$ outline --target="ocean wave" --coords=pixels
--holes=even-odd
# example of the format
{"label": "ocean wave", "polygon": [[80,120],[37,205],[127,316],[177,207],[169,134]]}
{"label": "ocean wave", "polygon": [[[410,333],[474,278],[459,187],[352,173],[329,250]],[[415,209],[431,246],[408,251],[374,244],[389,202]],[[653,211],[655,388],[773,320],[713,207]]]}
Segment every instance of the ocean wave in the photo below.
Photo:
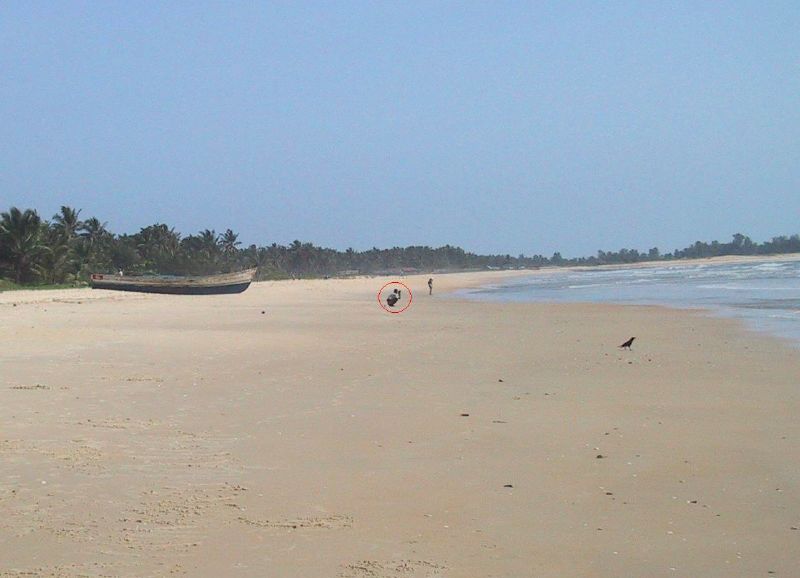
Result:
{"label": "ocean wave", "polygon": [[697,285],[696,288],[701,289],[737,291],[769,292],[778,291],[794,291],[800,293],[800,287],[784,286],[764,286],[742,285],[720,284],[705,284],[701,285]]}
{"label": "ocean wave", "polygon": [[790,262],[772,262],[770,263],[764,263],[757,265],[753,267],[754,270],[765,271],[773,270],[784,269],[791,267],[792,263]]}
{"label": "ocean wave", "polygon": [[[616,284],[608,283],[585,283],[587,284],[568,285],[563,288],[570,289],[581,289],[597,287],[612,287]],[[557,288],[556,286],[552,288]]]}
{"label": "ocean wave", "polygon": [[651,304],[687,308],[699,307],[715,311],[719,314],[741,318],[757,325],[781,327],[779,333],[792,336],[800,342],[800,261],[787,262],[704,264],[673,264],[650,268],[606,269],[554,272],[549,275],[485,287],[470,293],[470,297],[482,300],[525,302],[564,302],[575,301],[610,302],[628,304]]}

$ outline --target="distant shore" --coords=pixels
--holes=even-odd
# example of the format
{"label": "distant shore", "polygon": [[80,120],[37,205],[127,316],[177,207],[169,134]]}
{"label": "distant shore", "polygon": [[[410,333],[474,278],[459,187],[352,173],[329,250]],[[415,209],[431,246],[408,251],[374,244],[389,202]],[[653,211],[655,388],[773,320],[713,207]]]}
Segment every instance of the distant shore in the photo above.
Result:
{"label": "distant shore", "polygon": [[[437,279],[436,286],[438,291],[450,291],[494,283],[507,279],[564,270],[590,271],[598,269],[635,269],[685,265],[693,265],[781,261],[800,261],[800,253],[788,253],[777,255],[730,255],[722,257],[711,257],[699,259],[678,259],[666,261],[644,261],[636,263],[600,265],[580,265],[565,267],[548,266],[535,269],[513,269],[466,271],[456,271],[441,273],[414,273],[408,277],[431,278]],[[0,305],[18,303],[32,303],[84,298],[90,299],[109,298],[105,291],[93,291],[88,287],[67,288],[60,286],[31,288],[17,287],[10,290],[0,290]],[[308,279],[307,281],[353,280],[383,278],[381,275],[356,275],[348,278]],[[290,283],[298,280],[284,279],[273,281],[259,281],[256,283]],[[127,298],[136,298],[135,293]]]}
{"label": "distant shore", "polygon": [[655,267],[667,265],[692,264],[718,264],[742,262],[796,261],[800,259],[800,253],[789,253],[787,254],[763,255],[733,255],[691,259],[681,259],[654,261],[645,261],[627,264],[615,264],[588,266],[582,266],[568,267],[572,269],[616,268]]}

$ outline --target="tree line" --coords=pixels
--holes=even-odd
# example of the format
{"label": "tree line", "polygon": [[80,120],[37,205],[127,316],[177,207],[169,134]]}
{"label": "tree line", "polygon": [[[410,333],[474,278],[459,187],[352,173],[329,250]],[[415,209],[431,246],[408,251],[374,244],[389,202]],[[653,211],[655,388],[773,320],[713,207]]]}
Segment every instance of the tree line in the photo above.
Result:
{"label": "tree line", "polygon": [[259,279],[319,277],[347,274],[395,273],[401,270],[444,271],[495,268],[532,268],[550,265],[595,265],[720,256],[792,253],[800,252],[800,235],[782,236],[760,244],[737,232],[730,243],[699,241],[688,247],[663,254],[655,247],[643,252],[624,248],[614,252],[598,251],[595,256],[566,259],[557,252],[548,258],[542,255],[479,255],[448,245],[442,247],[414,246],[356,251],[351,248],[344,251],[321,247],[297,240],[288,245],[242,246],[237,233],[230,229],[220,233],[207,229],[185,236],[165,224],[152,224],[133,234],[115,234],[107,229],[107,224],[94,217],[81,219],[79,210],[64,206],[49,220],[42,219],[35,210],[13,207],[0,215],[0,278],[20,285],[43,284],[77,284],[87,281],[90,273],[123,271],[127,274],[197,275],[229,272],[257,266]]}

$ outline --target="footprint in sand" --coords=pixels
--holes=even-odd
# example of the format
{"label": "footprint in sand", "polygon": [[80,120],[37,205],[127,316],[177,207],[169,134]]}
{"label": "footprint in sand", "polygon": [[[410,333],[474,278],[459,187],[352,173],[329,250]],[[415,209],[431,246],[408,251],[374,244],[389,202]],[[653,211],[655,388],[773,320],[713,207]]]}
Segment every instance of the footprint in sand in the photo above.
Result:
{"label": "footprint in sand", "polygon": [[50,390],[51,386],[38,384],[26,385],[20,385],[10,386],[9,390],[10,389],[15,390]]}
{"label": "footprint in sand", "polygon": [[153,490],[141,494],[139,504],[127,510],[124,516],[117,520],[116,540],[131,550],[142,551],[169,551],[183,553],[191,552],[208,534],[212,522],[215,518],[212,514],[220,511],[246,489],[239,485],[225,483],[177,489]]}
{"label": "footprint in sand", "polygon": [[[15,497],[3,505],[4,514],[0,521],[0,531],[7,536],[19,537],[41,532],[47,532],[59,538],[83,542],[92,541],[96,543],[101,535],[98,530],[98,523],[85,508],[80,510],[84,498],[49,493],[43,494],[27,489],[18,490],[14,489],[11,494]],[[61,574],[51,574],[57,577]]]}
{"label": "footprint in sand", "polygon": [[232,472],[240,470],[241,466],[229,450],[234,439],[209,432],[189,432],[179,429],[176,424],[150,419],[145,420],[114,416],[101,418],[88,418],[70,423],[79,427],[109,430],[121,432],[110,440],[106,440],[109,454],[122,470],[137,470],[150,473],[156,469],[173,468],[180,470],[203,471],[221,471]]}
{"label": "footprint in sand", "polygon": [[282,518],[257,520],[244,517],[238,517],[240,521],[246,524],[262,528],[289,529],[335,529],[352,527],[354,519],[350,516],[333,514],[335,515],[308,517]]}
{"label": "footprint in sand", "polygon": [[73,422],[74,425],[82,426],[86,426],[94,428],[119,429],[123,429],[148,430],[159,425],[159,422],[152,420],[140,420],[129,418],[110,417],[112,418],[95,419],[89,418],[83,421]]}
{"label": "footprint in sand", "polygon": [[415,578],[433,578],[442,576],[447,567],[427,560],[395,560],[387,561],[364,560],[347,564],[339,575],[340,578]]}
{"label": "footprint in sand", "polygon": [[43,567],[37,567],[25,570],[13,569],[0,569],[0,578],[104,578],[119,575],[114,570],[111,564],[95,562],[90,565],[80,564],[72,564]]}
{"label": "footprint in sand", "polygon": [[104,454],[96,448],[76,441],[66,443],[54,441],[40,441],[0,440],[0,455],[27,460],[31,459],[31,454],[43,456],[56,461],[61,466],[86,473],[95,473],[103,468]]}

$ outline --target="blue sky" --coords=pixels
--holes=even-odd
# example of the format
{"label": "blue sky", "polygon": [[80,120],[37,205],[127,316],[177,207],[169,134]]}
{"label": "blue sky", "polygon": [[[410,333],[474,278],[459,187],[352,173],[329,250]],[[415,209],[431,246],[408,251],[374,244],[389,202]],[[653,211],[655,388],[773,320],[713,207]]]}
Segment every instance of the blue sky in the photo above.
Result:
{"label": "blue sky", "polygon": [[187,235],[203,228],[235,229],[246,244],[286,243],[299,239],[342,249],[449,243],[478,252],[583,255],[619,247],[671,250],[701,239],[726,239],[739,230],[759,240],[800,231],[800,2],[88,2],[7,2],[0,5],[0,206],[32,207],[48,218],[64,203],[105,220],[114,232],[133,232],[151,223],[166,222]]}

